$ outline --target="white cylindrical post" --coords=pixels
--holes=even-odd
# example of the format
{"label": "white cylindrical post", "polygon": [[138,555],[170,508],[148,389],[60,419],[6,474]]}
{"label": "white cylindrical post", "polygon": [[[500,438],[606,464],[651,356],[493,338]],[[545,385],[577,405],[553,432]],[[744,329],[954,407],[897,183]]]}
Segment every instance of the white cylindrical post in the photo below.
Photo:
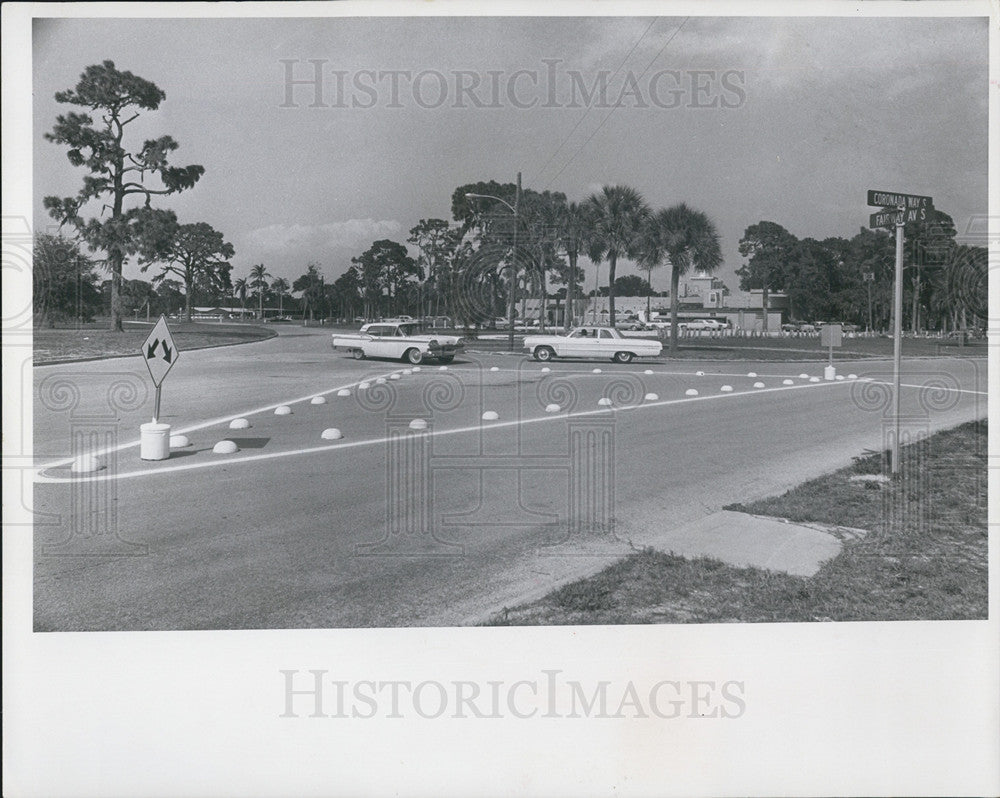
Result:
{"label": "white cylindrical post", "polygon": [[169,458],[170,450],[170,425],[152,422],[140,425],[140,459],[145,460],[164,460]]}

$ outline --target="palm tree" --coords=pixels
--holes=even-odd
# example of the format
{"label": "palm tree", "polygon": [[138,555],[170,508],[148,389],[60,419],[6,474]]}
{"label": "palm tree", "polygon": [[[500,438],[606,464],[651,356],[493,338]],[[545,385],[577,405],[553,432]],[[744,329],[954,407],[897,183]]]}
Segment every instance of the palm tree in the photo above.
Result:
{"label": "palm tree", "polygon": [[255,290],[258,296],[259,310],[259,318],[263,320],[263,303],[264,293],[267,288],[267,278],[271,276],[267,271],[264,264],[259,264],[252,267],[251,272],[250,286]]}
{"label": "palm tree", "polygon": [[587,245],[587,233],[589,229],[587,221],[586,205],[570,202],[565,206],[560,220],[559,229],[562,248],[566,254],[569,264],[569,273],[567,283],[567,288],[565,322],[565,329],[568,333],[573,323],[578,255]]}
{"label": "palm tree", "polygon": [[647,271],[647,307],[646,320],[649,321],[651,313],[651,274],[653,269],[662,265],[666,258],[666,253],[661,228],[657,222],[658,214],[653,214],[646,220],[641,233],[639,251],[637,258],[637,264]]}
{"label": "palm tree", "polygon": [[233,284],[233,293],[234,297],[239,299],[241,306],[241,316],[242,318],[242,313],[245,309],[247,293],[249,286],[248,282],[246,278],[238,278]]}
{"label": "palm tree", "polygon": [[656,212],[655,221],[660,248],[671,264],[671,351],[678,351],[678,293],[680,276],[692,266],[700,271],[711,272],[721,265],[722,259],[719,235],[714,224],[707,215],[682,203]]}
{"label": "palm tree", "polygon": [[615,326],[615,301],[614,284],[616,277],[616,265],[619,257],[633,258],[637,254],[643,225],[651,212],[640,193],[628,186],[604,186],[602,191],[592,196],[586,201],[590,224],[588,255],[596,265],[606,258],[609,264],[609,324]]}
{"label": "palm tree", "polygon": [[279,316],[283,316],[283,296],[290,288],[290,284],[287,279],[278,277],[271,282],[271,289],[278,293],[279,305]]}

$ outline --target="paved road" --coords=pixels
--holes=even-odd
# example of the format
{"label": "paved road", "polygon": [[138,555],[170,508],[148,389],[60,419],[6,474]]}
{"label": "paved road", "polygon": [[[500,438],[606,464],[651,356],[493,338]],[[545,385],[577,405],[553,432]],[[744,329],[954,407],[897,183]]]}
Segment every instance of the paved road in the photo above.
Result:
{"label": "paved road", "polygon": [[[838,363],[839,371],[872,381],[811,382],[799,375],[822,376],[822,364],[647,362],[625,366],[591,361],[543,365],[509,354],[467,356],[444,371],[430,364],[406,375],[398,362],[354,361],[330,350],[323,331],[283,327],[278,338],[240,347],[184,353],[165,383],[161,417],[193,444],[162,462],[140,461],[135,441],[153,406],[140,358],[34,369],[35,457],[41,473],[34,489],[36,630],[274,628],[465,624],[603,566],[638,545],[669,546],[671,530],[727,504],[770,495],[849,462],[853,455],[883,447],[889,362]],[[924,432],[986,415],[985,359],[908,360],[905,364],[904,429]],[[80,477],[68,472],[73,454],[102,447],[105,470]],[[213,455],[212,446],[224,438],[240,444],[236,455]],[[408,424],[417,417],[428,420],[428,431],[410,431]],[[323,429],[340,428],[341,440],[322,440]],[[230,430],[229,421],[247,417],[250,429]],[[291,415],[274,415],[278,404],[288,404]],[[598,406],[601,397],[611,397],[613,410]]]}

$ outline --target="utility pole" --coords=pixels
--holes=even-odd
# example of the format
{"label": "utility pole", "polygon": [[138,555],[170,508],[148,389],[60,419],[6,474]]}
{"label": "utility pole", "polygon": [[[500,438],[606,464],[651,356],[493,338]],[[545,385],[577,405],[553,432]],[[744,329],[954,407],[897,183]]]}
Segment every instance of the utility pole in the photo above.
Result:
{"label": "utility pole", "polygon": [[512,257],[510,267],[510,293],[508,309],[508,345],[511,352],[515,352],[514,337],[514,327],[516,300],[515,292],[516,280],[517,258],[518,218],[521,193],[521,172],[517,172],[515,199],[513,209],[513,220],[514,224],[512,248]]}

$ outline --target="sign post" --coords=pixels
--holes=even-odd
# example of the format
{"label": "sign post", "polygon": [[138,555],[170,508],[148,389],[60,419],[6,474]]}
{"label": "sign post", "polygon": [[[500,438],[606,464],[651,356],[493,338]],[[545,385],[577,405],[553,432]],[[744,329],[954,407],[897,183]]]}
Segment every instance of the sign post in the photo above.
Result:
{"label": "sign post", "polygon": [[161,390],[162,382],[179,357],[179,353],[172,339],[165,317],[161,315],[158,321],[141,347],[141,351],[155,387],[154,413],[152,423],[140,425],[140,458],[146,460],[162,460],[169,458],[169,444],[170,424],[159,424],[161,404]]}
{"label": "sign post", "polygon": [[836,379],[836,370],[833,363],[833,348],[842,346],[843,329],[841,324],[826,324],[821,327],[820,336],[821,346],[825,346],[829,347],[829,362],[824,371],[824,376],[826,380],[832,380]]}
{"label": "sign post", "polygon": [[[904,226],[906,222],[926,221],[928,211],[933,210],[933,201],[931,197],[873,190],[867,192],[868,205],[882,207],[883,211],[870,215],[870,228],[895,227],[895,268],[893,302],[893,336],[894,340],[893,373],[893,398],[894,428],[891,453],[891,470],[894,475],[900,472],[899,444],[900,436],[900,387],[902,311],[902,283],[904,236]],[[896,210],[885,210],[894,206]]]}

